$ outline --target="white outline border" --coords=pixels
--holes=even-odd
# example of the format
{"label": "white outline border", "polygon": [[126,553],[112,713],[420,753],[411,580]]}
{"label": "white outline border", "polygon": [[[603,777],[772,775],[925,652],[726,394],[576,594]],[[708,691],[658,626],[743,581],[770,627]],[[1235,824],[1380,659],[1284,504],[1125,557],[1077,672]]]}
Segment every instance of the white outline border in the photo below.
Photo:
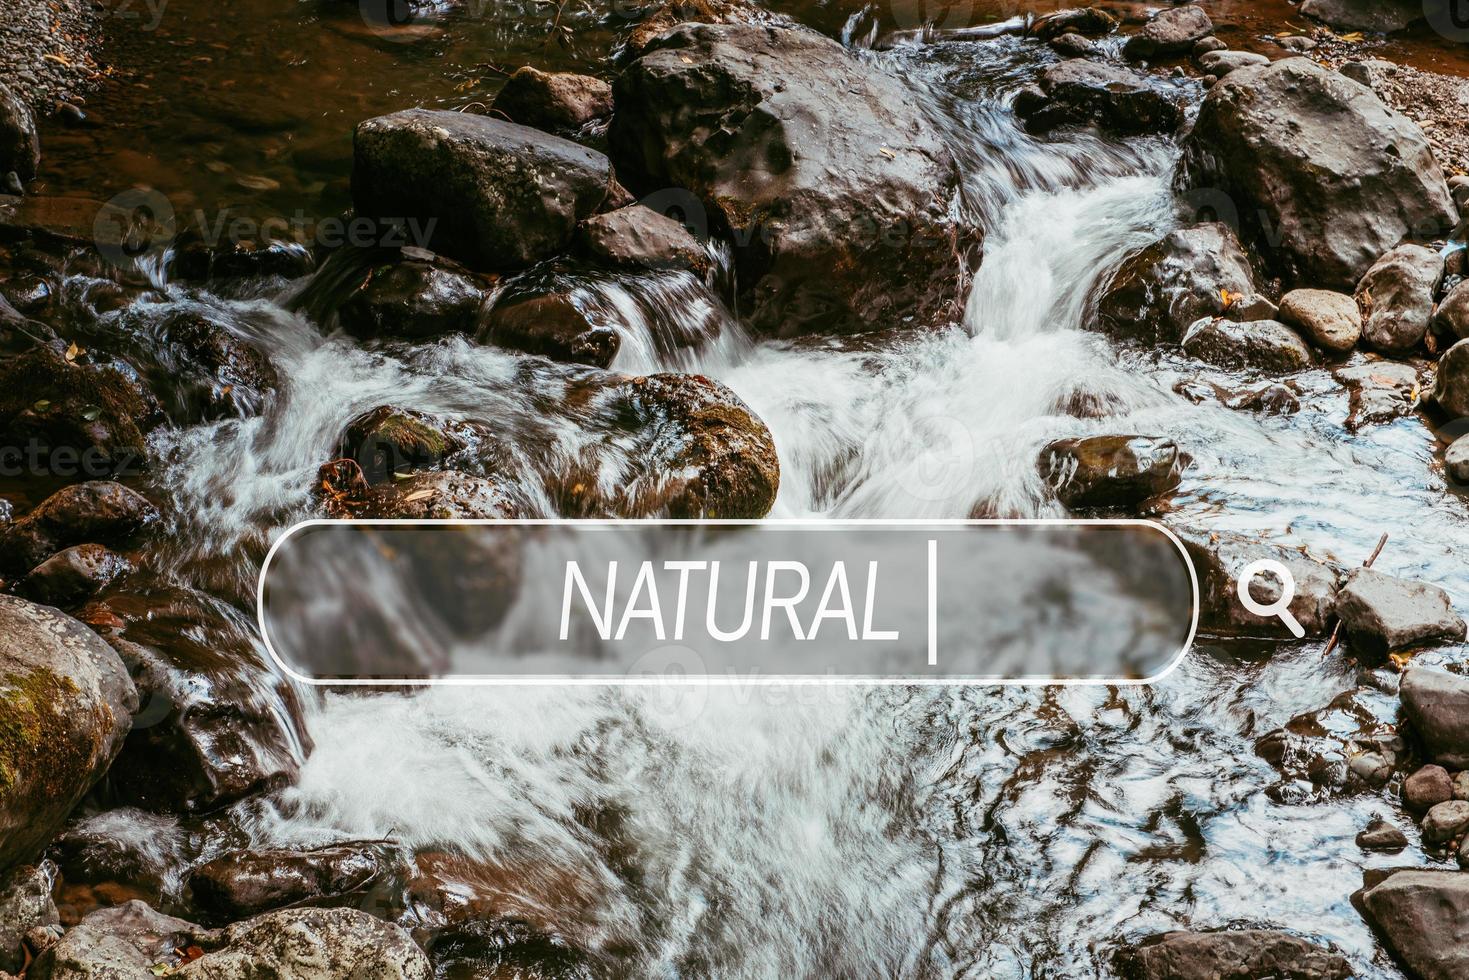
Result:
{"label": "white outline border", "polygon": [[[1132,518],[1058,519],[749,519],[727,520],[669,519],[372,519],[364,520],[315,518],[293,524],[271,545],[260,568],[256,592],[256,620],[269,657],[286,676],[307,685],[321,687],[398,687],[465,686],[500,687],[559,686],[571,687],[684,686],[739,687],[743,686],[952,687],[1150,686],[1167,678],[1190,652],[1199,631],[1201,600],[1197,570],[1181,539],[1170,528],[1156,521]],[[275,650],[265,625],[264,604],[266,578],[276,553],[296,532],[313,527],[338,525],[359,527],[390,526],[729,526],[812,527],[831,530],[845,527],[1076,526],[1147,527],[1162,532],[1178,551],[1189,574],[1193,604],[1191,630],[1179,652],[1160,673],[1142,679],[1072,678],[958,678],[842,677],[803,675],[775,675],[752,677],[710,675],[682,678],[650,676],[613,677],[456,675],[443,677],[318,679],[295,671]]]}

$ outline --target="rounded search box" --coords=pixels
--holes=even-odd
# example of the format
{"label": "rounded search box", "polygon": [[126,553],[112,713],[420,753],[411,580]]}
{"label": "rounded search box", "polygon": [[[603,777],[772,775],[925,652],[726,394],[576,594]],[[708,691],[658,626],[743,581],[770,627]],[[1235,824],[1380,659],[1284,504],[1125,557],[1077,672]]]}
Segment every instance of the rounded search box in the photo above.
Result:
{"label": "rounded search box", "polygon": [[[1174,668],[1192,643],[1200,615],[1197,577],[1184,547],[1170,531],[1149,521],[739,521],[487,521],[483,522],[311,521],[293,528],[273,545],[260,575],[259,620],[268,651],[284,670],[302,681],[324,684],[645,684],[662,682],[908,684],[1148,683]],[[650,653],[680,650],[677,670],[648,672]]]}
{"label": "rounded search box", "polygon": [[[1305,637],[1305,630],[1288,609],[1295,595],[1296,587],[1293,575],[1287,566],[1281,562],[1269,559],[1262,559],[1253,562],[1243,568],[1239,575],[1237,591],[1239,600],[1246,610],[1262,618],[1278,618],[1298,640]],[[1280,595],[1274,602],[1263,603],[1256,600],[1250,590],[1255,578],[1272,573],[1280,583]]]}

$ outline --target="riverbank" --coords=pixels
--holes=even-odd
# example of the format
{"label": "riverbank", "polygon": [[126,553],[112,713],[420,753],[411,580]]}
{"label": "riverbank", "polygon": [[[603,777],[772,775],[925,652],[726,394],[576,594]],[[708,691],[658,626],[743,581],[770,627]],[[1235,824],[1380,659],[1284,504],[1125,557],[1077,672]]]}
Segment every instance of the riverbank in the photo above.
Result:
{"label": "riverbank", "polygon": [[10,0],[0,24],[0,80],[27,103],[38,116],[51,113],[62,103],[79,104],[103,81],[106,73],[96,59],[102,21],[108,10],[95,0]]}

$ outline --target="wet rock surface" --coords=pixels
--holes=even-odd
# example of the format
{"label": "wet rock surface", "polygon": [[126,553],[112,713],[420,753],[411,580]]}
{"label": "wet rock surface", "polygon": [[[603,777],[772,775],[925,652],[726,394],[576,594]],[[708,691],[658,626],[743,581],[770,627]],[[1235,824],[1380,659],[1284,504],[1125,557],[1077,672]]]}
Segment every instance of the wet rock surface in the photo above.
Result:
{"label": "wet rock surface", "polygon": [[38,929],[48,931],[60,924],[60,917],[52,897],[57,868],[47,861],[36,865],[25,865],[12,869],[0,877],[0,970],[19,975],[27,964],[27,951],[23,945],[29,934]]}
{"label": "wet rock surface", "polygon": [[383,483],[398,475],[420,470],[437,468],[471,444],[475,434],[469,424],[451,422],[408,409],[391,406],[382,406],[350,420],[337,449],[340,458],[356,461],[369,485]]}
{"label": "wet rock surface", "polygon": [[1406,835],[1398,828],[1382,818],[1375,818],[1368,827],[1356,836],[1355,841],[1362,850],[1387,853],[1396,853],[1407,847],[1408,841]]}
{"label": "wet rock surface", "polygon": [[1230,209],[1241,221],[1242,237],[1257,249],[1257,255],[1291,286],[1351,290],[1377,259],[1411,235],[1432,237],[1453,227],[1457,215],[1440,169],[1417,125],[1388,108],[1368,89],[1305,58],[1288,58],[1269,65],[1235,70],[1210,89],[1184,148],[1179,187],[1198,204],[1214,203]]}
{"label": "wet rock surface", "polygon": [[40,164],[40,147],[34,117],[29,106],[7,86],[0,84],[0,174],[15,172],[24,182],[33,179],[37,174]]}
{"label": "wet rock surface", "polygon": [[1338,29],[1380,32],[1389,32],[1402,30],[1423,17],[1424,5],[1410,0],[1304,0],[1300,7],[1301,13]]}
{"label": "wet rock surface", "polygon": [[15,587],[16,593],[35,602],[70,609],[96,594],[130,571],[133,567],[127,559],[98,544],[83,544],[64,549],[31,570]]}
{"label": "wet rock surface", "polygon": [[10,596],[0,596],[0,672],[4,678],[0,696],[0,839],[0,868],[36,857],[80,799],[103,774],[121,748],[138,704],[137,694],[118,656],[83,624],[53,609]]}
{"label": "wet rock surface", "polygon": [[1333,377],[1347,388],[1349,395],[1347,426],[1348,430],[1356,430],[1368,425],[1383,424],[1410,413],[1416,405],[1420,390],[1419,371],[1411,364],[1382,361],[1370,361],[1366,363],[1340,368],[1333,372]]}
{"label": "wet rock surface", "polygon": [[942,314],[957,295],[951,256],[965,245],[947,214],[958,181],[954,162],[901,81],[863,66],[836,43],[807,30],[687,24],[655,40],[614,84],[617,111],[608,134],[621,179],[635,190],[681,189],[693,196],[714,231],[731,234],[750,321],[761,331],[787,336],[818,331],[850,331],[891,325],[910,315],[925,321]]}
{"label": "wet rock surface", "polygon": [[1133,60],[1143,60],[1190,51],[1195,43],[1213,32],[1213,24],[1203,5],[1190,3],[1165,9],[1151,18],[1140,32],[1128,38],[1123,50],[1125,56]]}
{"label": "wet rock surface", "polygon": [[1251,368],[1281,372],[1300,371],[1312,365],[1314,358],[1309,348],[1296,332],[1278,321],[1268,320],[1241,323],[1216,317],[1200,319],[1188,329],[1180,342],[1185,352],[1215,366],[1227,368]]}
{"label": "wet rock surface", "polygon": [[318,904],[347,901],[387,874],[392,864],[383,845],[375,843],[349,843],[303,851],[281,850],[240,851],[216,858],[194,869],[189,878],[189,890],[195,904],[205,913],[221,921],[235,921],[270,910],[307,903]]}
{"label": "wet rock surface", "polygon": [[1358,285],[1355,298],[1364,315],[1363,337],[1368,344],[1388,353],[1402,353],[1416,348],[1426,336],[1434,310],[1434,297],[1443,274],[1443,260],[1432,250],[1418,245],[1404,245],[1391,250],[1375,263]]}
{"label": "wet rock surface", "polygon": [[1469,340],[1457,342],[1442,355],[1437,366],[1432,387],[1427,397],[1443,412],[1455,418],[1469,417]]}
{"label": "wet rock surface", "polygon": [[67,487],[48,497],[32,510],[0,528],[0,570],[20,575],[40,564],[50,556],[70,546],[88,543],[121,546],[159,519],[159,511],[146,499],[124,485],[108,481],[93,481]]}
{"label": "wet rock surface", "polygon": [[1362,316],[1356,301],[1352,296],[1326,290],[1297,289],[1281,298],[1279,318],[1281,322],[1298,329],[1312,344],[1326,351],[1345,352],[1355,347],[1362,334]]}
{"label": "wet rock surface", "polygon": [[340,323],[348,333],[361,338],[384,337],[417,340],[453,333],[473,334],[478,327],[489,284],[456,264],[438,259],[407,259],[375,267],[364,282],[346,301],[339,310]]}
{"label": "wet rock surface", "polygon": [[380,486],[369,486],[360,469],[353,460],[340,460],[323,466],[318,492],[327,516],[340,519],[385,519],[408,520],[485,519],[515,518],[524,514],[520,491],[505,480],[457,472],[428,472]]}
{"label": "wet rock surface", "polygon": [[[1288,629],[1277,618],[1261,618],[1243,608],[1238,599],[1239,574],[1244,567],[1260,559],[1270,559],[1285,565],[1294,578],[1296,589],[1288,609],[1310,637],[1323,637],[1331,633],[1341,570],[1306,553],[1246,535],[1221,532],[1206,533],[1175,527],[1199,574],[1201,609],[1200,628],[1223,635],[1290,636]],[[1256,600],[1267,605],[1281,599],[1281,583],[1268,572],[1252,579],[1251,594]]]}
{"label": "wet rock surface", "polygon": [[1469,768],[1469,678],[1430,668],[1410,668],[1405,672],[1400,688],[1403,714],[1433,760],[1441,765],[1456,769]]}
{"label": "wet rock surface", "polygon": [[1125,135],[1170,132],[1179,125],[1183,117],[1181,107],[1145,75],[1119,66],[1076,58],[1043,69],[1035,86],[1024,89],[1016,96],[1015,109],[1032,133],[1042,134],[1061,126],[1076,125],[1094,125],[1104,130]]}
{"label": "wet rock surface", "polygon": [[1355,974],[1346,958],[1303,938],[1275,930],[1248,929],[1235,931],[1205,932],[1173,932],[1154,937],[1138,946],[1119,951],[1114,960],[1120,975],[1127,980],[1201,980],[1230,977],[1289,977],[1298,980],[1345,980]]}
{"label": "wet rock surface", "polygon": [[621,335],[612,327],[593,323],[571,295],[563,292],[530,293],[517,295],[511,294],[499,299],[487,315],[481,340],[509,349],[544,356],[557,361],[605,368],[610,365],[620,349]]}
{"label": "wet rock surface", "polygon": [[1042,452],[1038,464],[1042,474],[1061,502],[1069,508],[1114,507],[1132,507],[1175,488],[1180,482],[1183,463],[1177,444],[1165,438],[1122,435],[1063,440],[1048,445]]}
{"label": "wet rock surface", "polygon": [[1469,876],[1455,872],[1406,869],[1386,872],[1368,872],[1363,889],[1353,896],[1353,901],[1390,948],[1413,975],[1426,978],[1448,978],[1462,976],[1469,970]]}
{"label": "wet rock surface", "polygon": [[1372,569],[1362,568],[1350,571],[1337,597],[1336,609],[1351,645],[1366,655],[1379,656],[1425,644],[1463,642],[1467,624],[1453,609],[1447,594],[1436,586],[1395,578]]}
{"label": "wet rock surface", "polygon": [[358,126],[354,144],[353,200],[359,215],[388,220],[419,219],[427,236],[426,246],[478,269],[521,268],[557,252],[570,241],[578,223],[596,211],[608,196],[612,178],[607,157],[563,139],[498,119],[464,113],[413,109],[365,121]]}
{"label": "wet rock surface", "polygon": [[492,105],[492,110],[503,115],[512,122],[549,131],[576,130],[596,119],[610,115],[613,107],[611,86],[606,82],[594,77],[566,72],[544,72],[530,66],[523,66],[511,74]]}
{"label": "wet rock surface", "polygon": [[578,244],[590,257],[615,267],[654,269],[683,269],[703,274],[710,266],[709,256],[696,238],[680,222],[642,205],[633,205],[587,219],[578,230]]}

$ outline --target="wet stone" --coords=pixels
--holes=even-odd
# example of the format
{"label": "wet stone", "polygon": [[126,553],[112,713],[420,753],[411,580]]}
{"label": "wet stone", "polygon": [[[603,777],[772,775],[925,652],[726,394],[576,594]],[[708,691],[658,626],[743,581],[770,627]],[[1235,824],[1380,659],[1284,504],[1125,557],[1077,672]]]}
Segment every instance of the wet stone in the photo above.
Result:
{"label": "wet stone", "polygon": [[1383,424],[1412,413],[1420,391],[1418,370],[1412,364],[1388,361],[1369,361],[1334,370],[1333,377],[1347,388],[1349,398],[1346,425],[1351,432],[1369,425]]}
{"label": "wet stone", "polygon": [[1404,849],[1408,843],[1406,835],[1398,828],[1382,817],[1376,817],[1369,824],[1367,828],[1357,834],[1355,841],[1362,850],[1390,853],[1395,853]]}
{"label": "wet stone", "polygon": [[1446,802],[1454,798],[1453,785],[1448,772],[1443,767],[1436,765],[1429,765],[1421,768],[1406,779],[1403,788],[1403,798],[1406,806],[1411,810],[1423,812],[1440,803]]}
{"label": "wet stone", "polygon": [[1455,840],[1469,828],[1469,801],[1450,800],[1437,804],[1429,809],[1422,821],[1421,828],[1425,843],[1431,845],[1443,845]]}
{"label": "wet stone", "polygon": [[1463,642],[1467,624],[1454,611],[1447,593],[1433,585],[1395,578],[1368,567],[1351,570],[1337,597],[1336,608],[1348,640],[1354,649],[1365,655],[1378,656],[1427,644]]}
{"label": "wet stone", "polygon": [[1169,439],[1134,435],[1120,435],[1061,440],[1050,444],[1042,451],[1038,464],[1043,477],[1062,503],[1069,508],[1109,507],[1131,507],[1174,489],[1180,483],[1183,464],[1177,445]]}

